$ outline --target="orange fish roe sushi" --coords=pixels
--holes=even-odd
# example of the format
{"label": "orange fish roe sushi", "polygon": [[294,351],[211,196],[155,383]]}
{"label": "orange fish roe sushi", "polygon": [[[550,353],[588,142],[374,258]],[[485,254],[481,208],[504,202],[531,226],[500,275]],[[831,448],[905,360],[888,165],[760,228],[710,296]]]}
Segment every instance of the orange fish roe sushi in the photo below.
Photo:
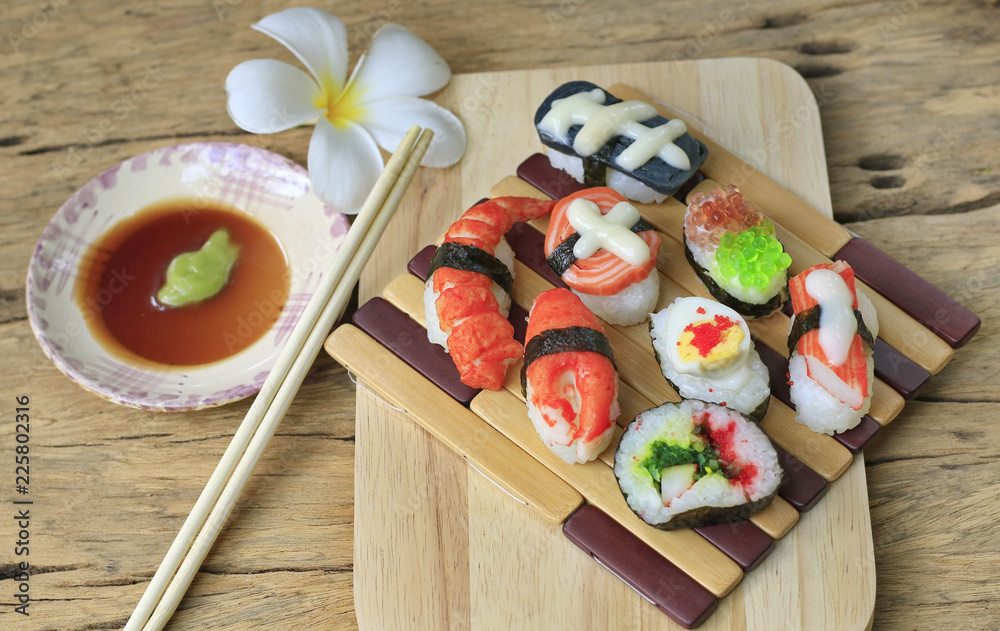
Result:
{"label": "orange fish roe sushi", "polygon": [[658,249],[661,241],[659,233],[639,216],[637,209],[626,201],[621,194],[611,188],[602,187],[582,190],[559,201],[553,209],[545,241],[545,253],[550,265],[593,313],[609,323],[627,325],[642,322],[656,305],[659,289],[659,276],[655,269]]}
{"label": "orange fish roe sushi", "polygon": [[684,224],[685,253],[690,263],[713,297],[746,317],[762,317],[780,308],[787,299],[787,270],[792,260],[774,235],[774,227],[753,204],[746,200],[735,186],[731,185],[724,190],[715,187],[708,196],[698,191],[691,196]]}

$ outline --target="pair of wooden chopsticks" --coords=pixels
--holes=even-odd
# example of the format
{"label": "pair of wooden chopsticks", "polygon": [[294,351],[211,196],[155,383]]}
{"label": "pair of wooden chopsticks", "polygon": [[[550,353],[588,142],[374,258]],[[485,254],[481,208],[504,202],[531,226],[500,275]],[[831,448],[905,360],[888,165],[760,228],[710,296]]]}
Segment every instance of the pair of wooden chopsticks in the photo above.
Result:
{"label": "pair of wooden chopsticks", "polygon": [[433,132],[414,126],[408,131],[377,181],[296,327],[217,467],[159,567],[125,627],[125,631],[155,631],[163,628],[176,609],[227,519],[261,455],[276,430],[336,319],[345,307],[360,274],[405,192],[433,136]]}

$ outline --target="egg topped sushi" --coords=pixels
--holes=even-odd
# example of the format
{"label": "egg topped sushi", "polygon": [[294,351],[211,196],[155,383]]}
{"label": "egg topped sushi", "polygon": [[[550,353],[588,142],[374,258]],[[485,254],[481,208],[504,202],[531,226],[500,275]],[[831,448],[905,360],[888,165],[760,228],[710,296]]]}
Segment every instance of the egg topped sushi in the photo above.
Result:
{"label": "egg topped sushi", "polygon": [[615,455],[614,472],[629,507],[646,523],[664,530],[702,526],[748,518],[768,505],[778,490],[782,475],[776,452],[769,439],[757,425],[736,411],[700,401],[686,400],[679,403],[668,403],[640,413],[625,430]]}
{"label": "egg topped sushi", "polygon": [[665,309],[651,315],[649,328],[653,347],[664,376],[683,398],[691,398],[719,404],[736,410],[758,421],[764,417],[770,400],[769,375],[753,345],[746,322],[736,311],[715,301],[696,297],[685,297],[677,299]]}

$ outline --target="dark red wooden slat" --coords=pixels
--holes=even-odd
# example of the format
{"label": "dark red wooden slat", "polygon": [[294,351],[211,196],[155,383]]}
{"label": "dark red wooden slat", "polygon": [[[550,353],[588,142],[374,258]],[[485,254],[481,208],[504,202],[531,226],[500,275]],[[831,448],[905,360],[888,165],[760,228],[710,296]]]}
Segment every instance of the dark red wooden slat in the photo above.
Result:
{"label": "dark red wooden slat", "polygon": [[776,450],[780,464],[784,472],[783,480],[779,490],[779,495],[791,504],[800,512],[805,512],[811,509],[819,501],[829,488],[828,482],[802,462],[779,446],[775,445]]}
{"label": "dark red wooden slat", "polygon": [[682,627],[692,629],[704,622],[714,610],[718,602],[715,596],[686,574],[654,551],[617,522],[592,505],[583,505],[563,524],[563,531],[567,538],[596,559]]}
{"label": "dark red wooden slat", "polygon": [[834,438],[853,453],[856,454],[862,451],[867,444],[879,433],[881,428],[879,424],[866,414],[857,426],[847,431],[840,433],[834,435]]}
{"label": "dark red wooden slat", "polygon": [[854,269],[857,276],[908,314],[928,328],[955,348],[965,345],[979,329],[981,324],[980,318],[954,300],[945,293],[890,256],[862,238],[856,236],[838,251],[835,258],[847,261]]}
{"label": "dark red wooden slat", "polygon": [[727,555],[745,571],[749,571],[757,567],[767,556],[773,548],[773,541],[767,534],[750,521],[743,520],[696,528],[693,529]]}
{"label": "dark red wooden slat", "polygon": [[452,360],[442,347],[428,341],[425,329],[414,320],[384,299],[377,297],[370,300],[357,310],[351,320],[354,324],[436,385],[453,398],[467,406],[479,391],[462,383]]}

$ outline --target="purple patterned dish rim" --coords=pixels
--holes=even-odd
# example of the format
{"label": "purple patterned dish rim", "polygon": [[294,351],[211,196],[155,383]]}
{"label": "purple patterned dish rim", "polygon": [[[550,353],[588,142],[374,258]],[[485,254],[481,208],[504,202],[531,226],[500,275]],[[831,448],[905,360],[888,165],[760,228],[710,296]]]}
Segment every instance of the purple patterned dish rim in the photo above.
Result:
{"label": "purple patterned dish rim", "polygon": [[[232,143],[206,142],[163,147],[128,159],[95,177],[66,201],[43,231],[29,263],[27,282],[27,305],[30,325],[48,359],[72,381],[103,398],[122,405],[158,411],[187,411],[223,405],[257,393],[350,227],[346,217],[313,196],[306,169],[283,156],[252,146]],[[219,202],[247,213],[273,233],[285,251],[290,270],[289,296],[280,316],[270,330],[245,350],[213,363],[183,367],[131,362],[104,348],[91,333],[86,320],[94,315],[83,313],[72,295],[81,260],[91,244],[114,224],[157,202],[177,198]]]}

